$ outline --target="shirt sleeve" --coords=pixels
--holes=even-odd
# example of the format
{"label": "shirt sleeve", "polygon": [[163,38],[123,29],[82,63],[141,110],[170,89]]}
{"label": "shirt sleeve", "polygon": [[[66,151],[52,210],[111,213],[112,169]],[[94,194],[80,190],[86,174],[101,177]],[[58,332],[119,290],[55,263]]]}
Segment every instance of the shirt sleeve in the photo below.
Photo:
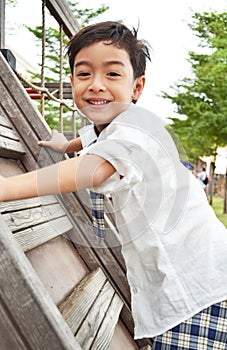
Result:
{"label": "shirt sleeve", "polygon": [[134,184],[142,181],[143,177],[143,172],[141,166],[141,150],[138,145],[126,140],[114,139],[107,139],[94,144],[87,149],[86,153],[96,155],[106,160],[116,169],[116,173],[115,173],[109,178],[100,186],[95,188],[95,191],[105,193],[110,193],[114,192],[121,191],[130,187]]}

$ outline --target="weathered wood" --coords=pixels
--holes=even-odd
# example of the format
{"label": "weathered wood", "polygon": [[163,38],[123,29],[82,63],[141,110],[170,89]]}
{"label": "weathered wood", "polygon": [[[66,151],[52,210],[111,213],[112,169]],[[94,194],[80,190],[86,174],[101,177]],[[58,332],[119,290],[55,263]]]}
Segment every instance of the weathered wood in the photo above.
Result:
{"label": "weathered wood", "polygon": [[[0,156],[0,174],[3,176],[7,177],[17,175],[24,173],[24,170],[22,165],[20,161],[15,159],[1,158]],[[1,202],[0,205],[2,204]]]}
{"label": "weathered wood", "polygon": [[89,272],[87,267],[69,240],[65,236],[59,236],[34,249],[27,252],[26,255],[43,284],[50,294],[56,305],[60,304],[69,294],[74,288]]}
{"label": "weathered wood", "polygon": [[59,305],[59,309],[74,335],[78,330],[80,325],[83,321],[85,315],[87,314],[99,292],[104,285],[106,280],[105,276],[100,268],[86,276],[76,287],[69,296],[63,303]]}
{"label": "weathered wood", "polygon": [[139,347],[137,343],[131,336],[120,319],[118,323],[115,328],[113,336],[110,344],[108,350],[114,350],[118,349],[125,350],[139,350]]}
{"label": "weathered wood", "polygon": [[80,26],[75,17],[68,4],[65,0],[46,0],[46,5],[50,12],[52,14],[59,24],[63,24],[64,32],[70,37],[72,37],[80,28]]}
{"label": "weathered wood", "polygon": [[11,128],[2,126],[0,124],[0,137],[4,137],[14,140],[19,141],[18,136],[16,134]]}
{"label": "weathered wood", "polygon": [[103,321],[94,341],[92,344],[92,349],[99,350],[108,349],[113,335],[114,333],[115,327],[121,311],[123,303],[119,296],[115,293],[111,303]]}
{"label": "weathered wood", "polygon": [[104,350],[108,348],[116,326],[123,303],[108,281],[100,268],[97,269],[97,270],[90,274],[79,284],[68,298],[58,307],[62,314],[83,350],[96,349]]}
{"label": "weathered wood", "polygon": [[[114,286],[118,293],[124,300],[127,306],[131,305],[130,304],[130,292],[126,276],[124,270],[122,270],[121,265],[116,257],[118,248],[119,260],[123,259],[122,258],[120,248],[119,246],[114,248],[115,255],[112,254],[112,248],[110,248],[103,242],[98,243],[92,229],[91,223],[86,226],[86,235],[83,235],[79,230],[76,234],[73,232],[69,233],[69,237],[75,244],[77,248],[79,253],[83,258],[86,262],[90,269],[90,270],[94,270],[97,265],[97,260],[99,266],[101,266],[106,275],[113,282]],[[74,211],[73,204],[74,203],[70,203],[70,208],[72,213]],[[112,234],[109,231],[108,234]],[[92,249],[93,246],[96,249]],[[68,202],[65,204],[68,205]]]}
{"label": "weathered wood", "polygon": [[3,157],[11,158],[15,159],[22,158],[25,154],[26,152],[24,148],[19,142],[12,139],[7,138],[3,137],[0,136],[0,156]]}
{"label": "weathered wood", "polygon": [[[0,346],[1,350],[7,350],[11,349],[12,350],[16,349],[21,350],[27,350],[25,339],[22,338],[20,334],[18,334],[14,324],[10,318],[10,315],[8,314],[8,310],[6,305],[3,305],[3,301],[1,299],[0,302],[0,342],[1,342]],[[11,336],[6,336],[9,334]]]}
{"label": "weathered wood", "polygon": [[[3,83],[1,80],[2,77],[3,79],[5,74],[1,73],[0,80],[0,100],[3,105],[5,110],[18,134],[20,139],[26,150],[26,154],[24,158],[23,157],[23,162],[27,170],[34,169],[37,165],[37,160],[34,160],[34,154],[36,157],[36,159],[40,158],[44,164],[46,159],[43,159],[45,153],[41,151],[40,147],[34,143],[35,136],[35,132],[29,123],[24,117],[24,115],[20,109],[20,105],[24,106],[29,100],[28,95],[24,100],[21,96],[19,91],[14,91],[14,96],[15,97],[11,98],[11,93],[7,90],[7,86],[9,82],[7,80]],[[29,113],[34,113],[34,107],[31,106]],[[1,62],[4,68],[4,63],[0,59],[0,72],[1,70]],[[12,90],[14,89],[13,82],[12,84]],[[28,152],[32,150],[32,155]],[[6,78],[9,78],[8,74]],[[36,114],[36,120],[38,118]],[[30,138],[30,143],[28,142]]]}
{"label": "weathered wood", "polygon": [[65,212],[59,204],[55,204],[49,206],[33,208],[19,211],[15,212],[11,212],[3,215],[3,218],[11,230],[13,232],[14,232],[25,229],[28,227],[32,227],[32,226],[47,222],[52,219],[55,219],[60,217],[65,216]]}
{"label": "weathered wood", "polygon": [[[75,336],[76,339],[80,345],[84,350],[88,350],[91,348],[92,344],[96,337],[98,331],[106,314],[113,296],[114,294],[114,290],[108,282],[106,282],[97,298],[89,311],[89,312],[84,320]],[[104,350],[107,348],[102,348]],[[113,322],[113,320],[110,321]]]}
{"label": "weathered wood", "polygon": [[12,129],[12,126],[8,119],[4,117],[1,115],[0,116],[0,125],[7,127],[11,129]]}
{"label": "weathered wood", "polygon": [[49,241],[54,238],[66,233],[72,228],[72,224],[66,216],[55,220],[50,221],[47,223],[35,226],[19,232],[14,234],[15,238],[22,248],[24,252],[26,252],[44,243]]}
{"label": "weathered wood", "polygon": [[[16,333],[18,339],[16,350],[30,349],[34,350],[49,349],[51,343],[51,349],[58,350],[72,350],[81,349],[67,325],[47,292],[34,272],[20,247],[16,242],[9,229],[0,216],[0,278],[1,282],[0,295],[1,304],[4,308],[1,313],[2,318],[1,322],[5,324],[10,324],[10,327],[3,335],[4,342],[1,337],[1,343],[6,345],[5,349],[15,349],[11,347],[12,343],[10,339],[12,334]],[[11,333],[13,327],[13,332]]]}
{"label": "weathered wood", "polygon": [[25,209],[34,208],[46,205],[56,204],[58,203],[56,197],[52,195],[48,195],[50,196],[45,196],[34,198],[25,199],[21,200],[17,200],[9,202],[1,202],[0,205],[0,212],[3,214],[8,212],[24,210]]}

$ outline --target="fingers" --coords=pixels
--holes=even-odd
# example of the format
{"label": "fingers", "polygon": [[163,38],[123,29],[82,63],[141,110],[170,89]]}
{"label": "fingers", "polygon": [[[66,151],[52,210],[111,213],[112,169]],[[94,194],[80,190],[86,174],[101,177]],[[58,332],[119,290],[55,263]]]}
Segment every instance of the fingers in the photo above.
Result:
{"label": "fingers", "polygon": [[58,131],[54,129],[52,132],[52,136],[50,140],[51,141],[43,141],[45,140],[38,141],[38,145],[41,146],[49,146],[50,148],[50,143],[51,145],[56,138],[59,133]]}
{"label": "fingers", "polygon": [[42,141],[38,141],[38,145],[41,146],[49,146],[50,141],[46,141],[40,140]]}
{"label": "fingers", "polygon": [[44,146],[49,147],[58,152],[60,152],[64,153],[67,148],[69,142],[66,138],[63,133],[59,133],[57,130],[53,130],[51,139],[48,141],[46,141],[42,140],[38,141],[38,145],[42,147]]}

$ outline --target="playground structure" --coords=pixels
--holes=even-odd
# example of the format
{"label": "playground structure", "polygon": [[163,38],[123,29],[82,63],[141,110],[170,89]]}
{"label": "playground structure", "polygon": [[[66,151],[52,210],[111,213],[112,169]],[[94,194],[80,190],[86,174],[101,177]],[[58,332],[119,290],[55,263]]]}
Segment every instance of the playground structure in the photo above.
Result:
{"label": "playground structure", "polygon": [[[126,270],[112,216],[106,218],[109,224],[107,240],[98,244],[92,232],[89,196],[85,190],[79,193],[71,193],[59,196],[50,196],[4,203],[0,203],[0,328],[1,350],[31,350],[90,349],[110,350],[151,349],[151,339],[133,340],[133,322],[130,309],[130,292],[126,277]],[[38,140],[50,138],[51,131],[44,119],[34,106],[28,93],[2,53],[0,55],[0,175],[9,176],[24,173],[59,161],[63,156],[49,150],[41,149],[37,144]],[[46,0],[45,5],[70,38],[76,31],[80,28],[65,0]],[[1,19],[1,29],[0,44],[3,49],[4,20]],[[2,15],[4,1],[0,0]]]}

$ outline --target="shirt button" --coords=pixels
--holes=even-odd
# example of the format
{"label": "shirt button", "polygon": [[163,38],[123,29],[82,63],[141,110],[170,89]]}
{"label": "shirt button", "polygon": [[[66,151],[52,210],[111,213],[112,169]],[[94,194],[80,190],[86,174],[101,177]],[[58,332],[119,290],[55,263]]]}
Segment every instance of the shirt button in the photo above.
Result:
{"label": "shirt button", "polygon": [[133,294],[137,294],[138,292],[137,288],[135,286],[134,288],[133,286],[132,291]]}

